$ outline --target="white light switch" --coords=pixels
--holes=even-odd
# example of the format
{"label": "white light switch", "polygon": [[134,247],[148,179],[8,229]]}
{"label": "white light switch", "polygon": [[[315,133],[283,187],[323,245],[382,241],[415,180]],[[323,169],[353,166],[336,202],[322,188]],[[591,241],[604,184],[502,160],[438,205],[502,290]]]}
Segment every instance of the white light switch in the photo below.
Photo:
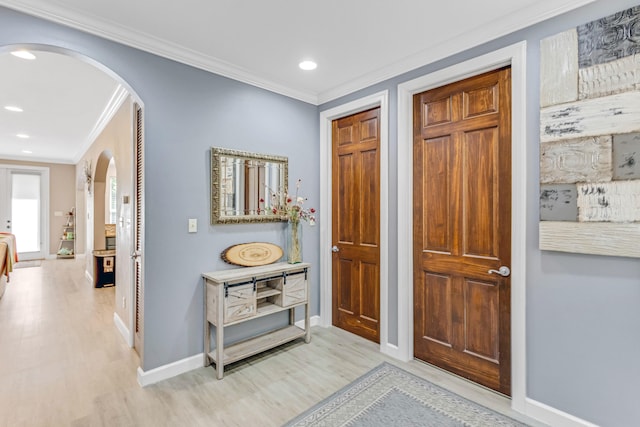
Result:
{"label": "white light switch", "polygon": [[54,211],[54,216],[57,217],[62,217],[63,215],[62,211]]}
{"label": "white light switch", "polygon": [[192,218],[188,220],[188,232],[191,233],[196,233],[197,231],[197,219],[193,218]]}

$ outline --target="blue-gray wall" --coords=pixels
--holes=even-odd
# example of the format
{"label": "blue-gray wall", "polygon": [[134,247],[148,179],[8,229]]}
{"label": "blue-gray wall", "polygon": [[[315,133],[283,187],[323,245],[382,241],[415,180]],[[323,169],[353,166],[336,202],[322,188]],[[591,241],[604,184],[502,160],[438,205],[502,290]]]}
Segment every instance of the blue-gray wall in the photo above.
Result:
{"label": "blue-gray wall", "polygon": [[[280,224],[229,226],[208,226],[208,148],[214,145],[290,156],[290,182],[302,177],[305,193],[316,207],[319,200],[318,108],[69,29],[0,8],[0,46],[16,43],[41,43],[68,48],[93,58],[114,71],[132,86],[145,103],[146,157],[146,224],[145,354],[142,368],[146,370],[200,353],[203,316],[200,273],[226,267],[219,259],[219,252],[234,242],[269,241],[282,244],[283,230]],[[640,418],[640,369],[637,362],[640,345],[640,261],[629,259],[544,252],[538,251],[538,203],[539,39],[635,5],[631,0],[601,0],[596,3],[320,106],[321,111],[384,89],[390,90],[390,148],[389,152],[390,192],[390,266],[389,270],[391,341],[397,341],[397,223],[395,190],[397,183],[397,84],[525,39],[528,43],[527,72],[527,148],[528,164],[527,285],[527,396],[594,423],[609,426],[635,426]],[[304,258],[318,266],[318,227],[304,229]],[[319,314],[318,268],[313,271],[313,314]],[[199,233],[186,234],[187,218],[199,218]]]}
{"label": "blue-gray wall", "polygon": [[[284,223],[209,226],[210,147],[215,146],[288,156],[290,183],[302,178],[301,194],[309,198],[309,207],[319,207],[318,110],[315,106],[181,64],[62,26],[0,7],[0,47],[25,43],[61,47],[91,58],[113,71],[131,86],[144,103],[145,159],[145,222],[144,359],[140,362],[145,371],[201,353],[203,349],[203,295],[201,273],[231,267],[220,260],[220,253],[230,245],[244,242],[265,241],[284,245]],[[303,224],[303,251],[305,260],[318,265],[319,227],[311,228]],[[246,335],[248,327],[257,330],[287,320],[285,314],[225,333],[230,340]],[[319,312],[318,269],[312,269],[313,314]],[[187,218],[197,218],[199,231],[195,234],[187,234]]]}
{"label": "blue-gray wall", "polygon": [[594,423],[605,426],[640,426],[640,365],[637,358],[640,353],[640,261],[635,259],[543,252],[538,249],[539,183],[539,42],[543,38],[638,4],[638,0],[601,0],[595,3],[437,62],[320,106],[322,111],[385,89],[390,91],[389,158],[390,187],[389,214],[390,267],[389,272],[390,342],[397,342],[397,243],[397,199],[393,190],[397,185],[397,85],[415,78],[523,40],[527,40],[527,191],[529,195],[527,233],[527,397]]}

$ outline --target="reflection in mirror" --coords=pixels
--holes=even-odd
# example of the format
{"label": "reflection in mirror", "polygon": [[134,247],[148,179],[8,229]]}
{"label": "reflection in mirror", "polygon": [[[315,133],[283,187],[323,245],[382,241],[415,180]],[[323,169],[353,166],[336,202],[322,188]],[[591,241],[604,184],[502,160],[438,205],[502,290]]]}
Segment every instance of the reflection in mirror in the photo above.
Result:
{"label": "reflection in mirror", "polygon": [[[239,216],[264,214],[265,208],[271,210],[269,205],[273,189],[279,189],[281,178],[281,164],[259,160],[245,159],[234,157],[220,156],[221,170],[221,199],[220,214],[224,216]],[[260,202],[261,198],[264,202]]]}
{"label": "reflection in mirror", "polygon": [[281,217],[271,214],[272,205],[282,205],[285,200],[274,200],[273,196],[282,199],[286,191],[286,185],[288,177],[288,161],[287,157],[260,154],[222,148],[212,147],[211,168],[211,204],[212,208],[211,217],[211,223],[232,223],[282,221]]}

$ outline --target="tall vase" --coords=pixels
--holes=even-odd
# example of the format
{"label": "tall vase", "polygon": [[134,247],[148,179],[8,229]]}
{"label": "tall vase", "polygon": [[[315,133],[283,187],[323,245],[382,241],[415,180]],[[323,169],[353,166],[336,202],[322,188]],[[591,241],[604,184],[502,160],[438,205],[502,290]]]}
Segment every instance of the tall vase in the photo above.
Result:
{"label": "tall vase", "polygon": [[287,225],[286,244],[287,262],[291,264],[302,263],[302,225],[300,220],[294,221],[290,220]]}

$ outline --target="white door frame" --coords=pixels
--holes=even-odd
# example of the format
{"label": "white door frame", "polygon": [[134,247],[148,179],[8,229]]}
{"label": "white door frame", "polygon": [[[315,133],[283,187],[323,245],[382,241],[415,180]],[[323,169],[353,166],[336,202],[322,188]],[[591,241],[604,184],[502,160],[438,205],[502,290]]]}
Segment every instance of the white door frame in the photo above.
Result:
{"label": "white door frame", "polygon": [[332,236],[332,120],[347,116],[376,107],[380,107],[380,348],[381,352],[395,356],[397,347],[388,343],[388,267],[389,263],[388,236],[388,186],[389,181],[388,172],[388,128],[389,114],[388,101],[389,95],[387,90],[320,112],[320,261],[320,324],[326,328],[332,325],[332,258],[331,254]]}
{"label": "white door frame", "polygon": [[526,149],[526,42],[524,41],[398,85],[398,298],[398,348],[401,359],[408,361],[414,358],[413,337],[413,206],[413,95],[511,64],[512,80],[512,214],[511,308],[512,408],[517,411],[525,413],[526,383],[526,205],[526,172],[527,168]]}
{"label": "white door frame", "polygon": [[[12,164],[0,164],[0,169],[6,169],[9,176],[12,171],[33,172],[39,174],[41,178],[40,187],[40,213],[41,231],[40,252],[30,252],[31,256],[22,256],[19,260],[44,259],[49,257],[50,236],[49,203],[50,198],[49,189],[50,189],[49,182],[50,171],[48,167],[16,165]],[[8,187],[0,191],[0,195],[6,192],[5,196],[8,200],[11,196],[9,188]],[[8,183],[12,182],[9,179]],[[3,228],[1,231],[6,231]]]}

